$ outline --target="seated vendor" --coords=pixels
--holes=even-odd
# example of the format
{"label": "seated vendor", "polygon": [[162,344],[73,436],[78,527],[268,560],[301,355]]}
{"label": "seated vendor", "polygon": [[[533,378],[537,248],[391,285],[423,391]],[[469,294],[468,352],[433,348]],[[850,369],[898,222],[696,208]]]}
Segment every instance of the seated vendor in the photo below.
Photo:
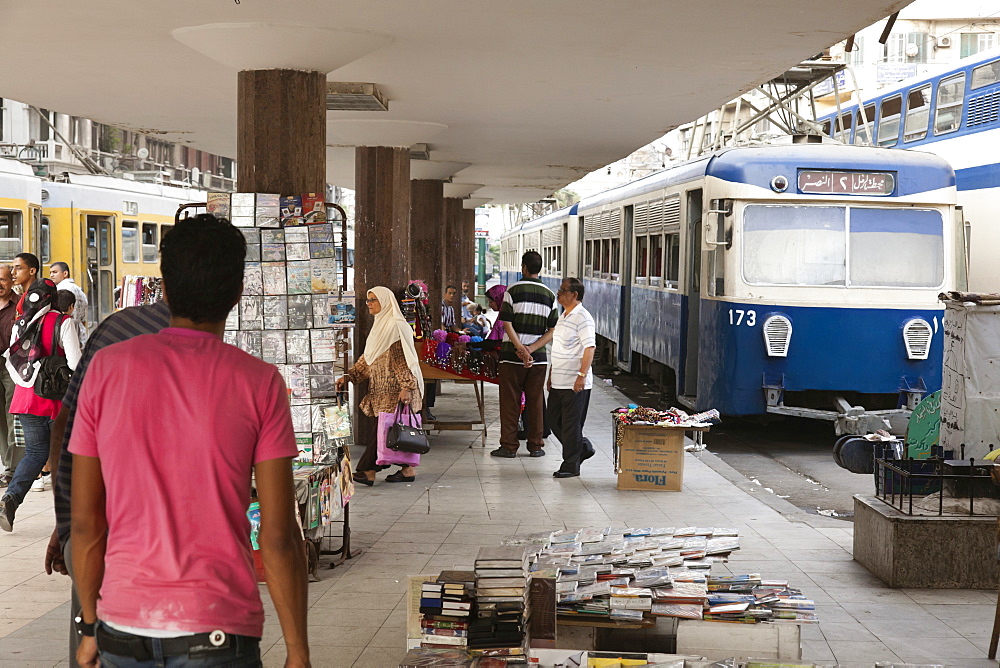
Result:
{"label": "seated vendor", "polygon": [[462,303],[461,295],[455,285],[448,285],[445,290],[445,297],[442,303],[442,329],[449,332],[453,332],[464,334],[468,333],[468,326],[472,321],[472,317],[468,310]]}

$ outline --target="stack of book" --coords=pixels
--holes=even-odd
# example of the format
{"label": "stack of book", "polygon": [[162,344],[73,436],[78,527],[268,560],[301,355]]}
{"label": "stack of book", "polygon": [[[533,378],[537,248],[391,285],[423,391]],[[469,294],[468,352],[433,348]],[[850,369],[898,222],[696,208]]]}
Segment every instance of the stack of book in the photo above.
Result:
{"label": "stack of book", "polygon": [[436,581],[424,583],[421,588],[421,648],[466,648],[468,644],[468,634],[474,599],[476,577],[472,571],[442,571]]}
{"label": "stack of book", "polygon": [[475,562],[477,616],[469,625],[468,646],[473,655],[488,650],[495,656],[499,650],[506,650],[506,655],[523,653],[527,586],[527,550],[523,547],[485,547],[481,549]]}

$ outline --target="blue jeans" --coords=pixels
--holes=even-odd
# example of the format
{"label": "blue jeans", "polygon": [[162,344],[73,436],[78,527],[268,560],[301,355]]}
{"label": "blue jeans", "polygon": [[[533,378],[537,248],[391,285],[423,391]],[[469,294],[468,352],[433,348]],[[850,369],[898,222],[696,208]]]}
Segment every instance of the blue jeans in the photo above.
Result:
{"label": "blue jeans", "polygon": [[[259,639],[242,636],[230,636],[230,647],[202,655],[192,657],[188,655],[162,656],[162,639],[148,638],[152,646],[154,657],[141,661],[131,657],[115,655],[101,650],[98,646],[101,665],[106,668],[255,668],[261,667]],[[142,637],[113,629],[99,622],[103,632],[121,639],[133,639]]]}
{"label": "blue jeans", "polygon": [[51,418],[27,414],[18,414],[17,418],[20,422],[24,432],[25,442],[25,451],[24,456],[18,464],[13,477],[4,496],[15,509],[22,503],[31,485],[45,466],[49,456]]}

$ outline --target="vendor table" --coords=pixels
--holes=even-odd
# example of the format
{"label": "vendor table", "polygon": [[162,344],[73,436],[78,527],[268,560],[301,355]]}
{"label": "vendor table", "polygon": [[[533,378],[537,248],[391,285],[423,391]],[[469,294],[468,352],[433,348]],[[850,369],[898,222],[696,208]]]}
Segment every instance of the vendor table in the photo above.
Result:
{"label": "vendor table", "polygon": [[438,420],[425,422],[425,426],[429,429],[433,429],[439,432],[455,430],[460,431],[480,431],[482,448],[486,446],[487,426],[485,419],[484,390],[484,380],[473,380],[460,375],[449,372],[421,361],[420,366],[424,380],[434,380],[451,381],[457,384],[470,384],[474,387],[479,415],[478,421],[474,420],[468,421],[444,421]]}

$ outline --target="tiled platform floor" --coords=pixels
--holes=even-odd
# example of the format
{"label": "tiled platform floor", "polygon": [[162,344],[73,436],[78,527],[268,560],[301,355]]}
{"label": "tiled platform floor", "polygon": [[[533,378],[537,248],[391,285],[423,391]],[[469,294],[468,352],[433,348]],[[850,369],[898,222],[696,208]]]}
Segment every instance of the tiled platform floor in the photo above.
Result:
{"label": "tiled platform floor", "polygon": [[[310,585],[310,636],[314,666],[392,668],[404,652],[404,576],[470,566],[479,547],[513,534],[587,525],[707,525],[739,527],[743,545],[727,566],[730,572],[759,571],[766,576],[786,578],[817,600],[821,625],[804,628],[804,659],[822,662],[870,666],[876,661],[900,661],[968,666],[997,665],[986,657],[996,594],[977,591],[888,589],[851,559],[851,523],[804,513],[748,483],[709,452],[686,456],[685,489],[680,493],[618,492],[611,468],[609,411],[625,400],[603,384],[593,391],[588,432],[599,451],[585,466],[582,478],[557,480],[550,476],[559,463],[559,443],[552,443],[545,458],[495,459],[488,455],[498,436],[495,386],[487,386],[488,418],[491,422],[487,449],[479,447],[478,434],[452,431],[436,437],[414,484],[377,483],[373,488],[360,487],[351,506],[355,545],[363,554],[334,570],[322,570],[322,581]],[[52,525],[51,494],[30,493],[12,534],[0,534],[0,667],[66,665],[69,586],[66,577],[44,575],[43,556]],[[434,412],[441,418],[459,418],[472,404],[471,387],[448,384]],[[282,666],[284,653],[276,619],[269,604],[264,641],[266,666]]]}

